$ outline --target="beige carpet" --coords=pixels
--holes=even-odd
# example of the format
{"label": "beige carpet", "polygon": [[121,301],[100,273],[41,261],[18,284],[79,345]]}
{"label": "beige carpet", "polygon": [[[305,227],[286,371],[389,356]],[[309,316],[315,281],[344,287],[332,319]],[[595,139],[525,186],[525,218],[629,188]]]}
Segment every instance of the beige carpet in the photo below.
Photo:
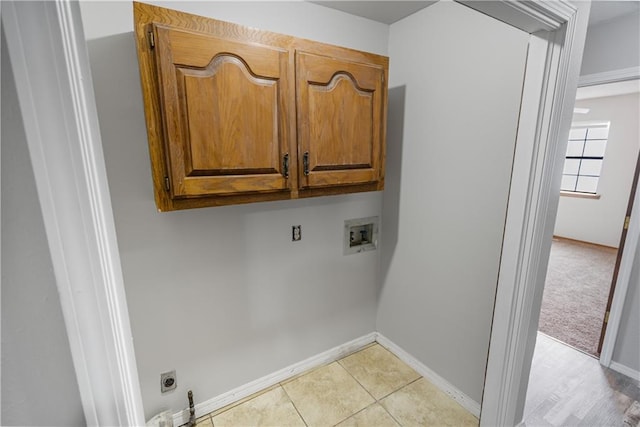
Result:
{"label": "beige carpet", "polygon": [[554,238],[552,246],[540,317],[539,331],[592,355],[596,354],[617,252],[616,249],[567,240]]}

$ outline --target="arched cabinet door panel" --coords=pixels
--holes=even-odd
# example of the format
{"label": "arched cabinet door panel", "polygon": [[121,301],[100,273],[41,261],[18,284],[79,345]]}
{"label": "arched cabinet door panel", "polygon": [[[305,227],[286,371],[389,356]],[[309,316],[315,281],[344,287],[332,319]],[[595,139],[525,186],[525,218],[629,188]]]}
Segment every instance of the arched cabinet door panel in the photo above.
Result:
{"label": "arched cabinet door panel", "polygon": [[284,158],[288,153],[286,137],[286,112],[287,50],[237,42],[158,24],[153,27],[155,42],[156,64],[159,82],[163,128],[172,197],[187,197],[275,191],[289,189],[289,181],[283,168]]}
{"label": "arched cabinet door panel", "polygon": [[360,63],[301,51],[296,51],[296,76],[299,158],[301,169],[299,180],[301,188],[308,188],[373,183],[382,181],[382,172],[384,129],[382,125],[385,114],[385,70],[381,65]]}

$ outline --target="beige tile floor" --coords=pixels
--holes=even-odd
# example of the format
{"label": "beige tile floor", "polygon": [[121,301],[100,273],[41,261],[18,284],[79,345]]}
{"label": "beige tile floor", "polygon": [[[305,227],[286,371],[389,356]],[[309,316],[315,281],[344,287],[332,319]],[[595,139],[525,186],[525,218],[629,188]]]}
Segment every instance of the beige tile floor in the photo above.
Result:
{"label": "beige tile floor", "polygon": [[407,426],[478,426],[478,419],[383,347],[378,344],[374,344],[335,362],[315,369],[283,382],[254,395],[200,418],[197,427],[299,426],[317,427],[332,426],[346,427]]}

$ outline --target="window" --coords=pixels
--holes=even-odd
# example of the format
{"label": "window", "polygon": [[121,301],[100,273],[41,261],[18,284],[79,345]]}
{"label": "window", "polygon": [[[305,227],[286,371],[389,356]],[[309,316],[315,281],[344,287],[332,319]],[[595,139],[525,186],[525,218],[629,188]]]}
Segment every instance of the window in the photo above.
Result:
{"label": "window", "polygon": [[580,124],[574,123],[570,131],[568,144],[561,185],[561,191],[595,194],[600,176],[609,130],[609,122],[604,123],[588,124]]}

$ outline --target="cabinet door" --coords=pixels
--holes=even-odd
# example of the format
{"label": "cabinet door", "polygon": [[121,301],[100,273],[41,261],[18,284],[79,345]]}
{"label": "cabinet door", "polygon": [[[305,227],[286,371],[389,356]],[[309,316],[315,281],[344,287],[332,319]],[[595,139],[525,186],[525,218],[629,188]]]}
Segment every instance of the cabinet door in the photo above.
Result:
{"label": "cabinet door", "polygon": [[163,116],[165,148],[169,173],[171,198],[179,198],[212,195],[225,195],[286,190],[290,186],[283,165],[288,162],[287,103],[286,91],[288,52],[277,48],[228,40],[163,25],[154,24],[156,64],[159,78],[161,112]]}
{"label": "cabinet door", "polygon": [[381,179],[382,147],[383,129],[381,125],[384,115],[384,69],[377,65],[353,62],[300,51],[296,51],[296,86],[300,176],[299,181],[300,188],[308,188],[373,183]]}

